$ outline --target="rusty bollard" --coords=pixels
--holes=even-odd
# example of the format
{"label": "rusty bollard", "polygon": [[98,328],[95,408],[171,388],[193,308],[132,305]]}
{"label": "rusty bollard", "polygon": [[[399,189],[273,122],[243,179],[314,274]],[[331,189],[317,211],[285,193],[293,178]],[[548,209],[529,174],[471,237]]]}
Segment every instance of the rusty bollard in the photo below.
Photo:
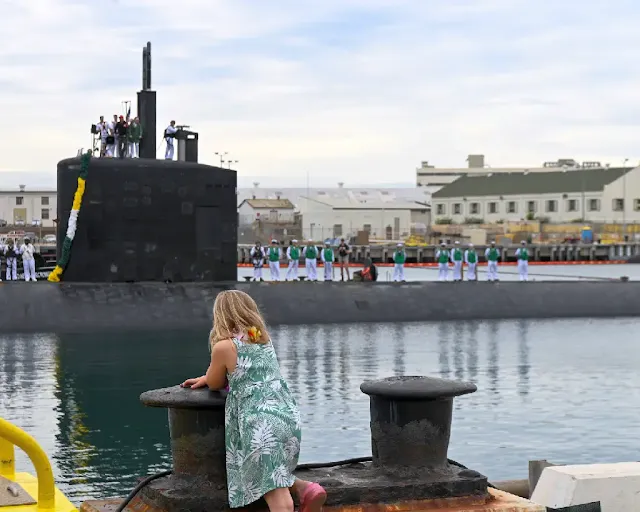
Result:
{"label": "rusty bollard", "polygon": [[447,457],[452,421],[453,399],[458,396],[475,392],[478,388],[471,383],[421,376],[405,376],[364,382],[360,387],[363,392],[370,396],[370,417],[373,465],[386,468],[403,467],[426,468],[442,468],[448,466]]}
{"label": "rusty bollard", "polygon": [[140,491],[139,497],[147,507],[168,512],[183,512],[189,510],[226,510],[228,506],[226,480],[225,447],[225,411],[226,392],[212,391],[205,389],[192,390],[176,386],[144,392],[139,398],[145,406],[167,408],[168,414],[173,471],[172,475],[152,482]]}

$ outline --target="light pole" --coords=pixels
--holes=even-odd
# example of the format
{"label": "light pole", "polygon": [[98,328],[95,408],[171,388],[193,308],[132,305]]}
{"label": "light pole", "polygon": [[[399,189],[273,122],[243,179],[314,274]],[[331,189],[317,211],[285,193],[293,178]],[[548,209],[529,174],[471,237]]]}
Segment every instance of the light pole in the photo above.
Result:
{"label": "light pole", "polygon": [[223,160],[224,156],[228,155],[228,152],[215,152],[215,155],[219,155],[218,156],[220,160],[220,166],[222,166],[223,162]]}
{"label": "light pole", "polygon": [[629,159],[625,157],[623,164],[623,176],[622,191],[623,221],[623,241],[626,241],[626,233],[627,229],[626,218],[626,173],[625,167]]}
{"label": "light pole", "polygon": [[240,161],[236,160],[229,160],[227,161],[228,165],[228,169],[231,169],[231,165],[234,164],[236,164]]}

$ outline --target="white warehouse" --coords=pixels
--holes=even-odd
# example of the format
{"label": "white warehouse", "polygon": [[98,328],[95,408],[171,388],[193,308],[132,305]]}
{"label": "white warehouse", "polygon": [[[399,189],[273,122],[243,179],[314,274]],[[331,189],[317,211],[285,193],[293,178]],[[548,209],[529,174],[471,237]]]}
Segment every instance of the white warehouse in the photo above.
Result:
{"label": "white warehouse", "polygon": [[431,222],[429,204],[412,201],[360,201],[346,198],[316,197],[311,198],[301,197],[299,203],[300,210],[302,214],[302,228],[304,237],[316,240],[339,237],[355,236],[359,231],[367,231],[372,238],[391,240],[403,239],[410,235],[412,227],[417,225],[428,226]]}
{"label": "white warehouse", "polygon": [[602,168],[530,173],[524,172],[464,176],[432,194],[433,222],[449,219],[455,223],[463,223],[468,218],[481,219],[487,223],[502,221],[519,221],[529,217],[546,218],[551,222],[570,222],[580,220],[587,222],[635,223],[640,221],[640,168]]}
{"label": "white warehouse", "polygon": [[0,190],[0,224],[4,224],[4,220],[8,225],[23,226],[30,226],[37,222],[41,222],[43,227],[53,227],[57,212],[57,194],[55,189],[46,189],[40,188],[31,190],[21,185],[18,189],[6,189]]}

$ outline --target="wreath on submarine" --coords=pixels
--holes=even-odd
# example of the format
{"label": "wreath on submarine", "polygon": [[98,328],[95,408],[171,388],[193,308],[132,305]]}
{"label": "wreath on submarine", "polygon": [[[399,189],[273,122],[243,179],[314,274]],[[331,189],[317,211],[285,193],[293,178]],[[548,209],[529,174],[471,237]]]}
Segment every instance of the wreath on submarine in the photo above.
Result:
{"label": "wreath on submarine", "polygon": [[70,257],[73,240],[76,232],[78,217],[80,211],[85,190],[86,183],[91,155],[90,151],[81,156],[80,170],[77,180],[77,187],[75,192],[71,211],[68,220],[66,235],[63,243],[61,255],[55,267],[48,276],[48,281],[53,282],[60,282]]}

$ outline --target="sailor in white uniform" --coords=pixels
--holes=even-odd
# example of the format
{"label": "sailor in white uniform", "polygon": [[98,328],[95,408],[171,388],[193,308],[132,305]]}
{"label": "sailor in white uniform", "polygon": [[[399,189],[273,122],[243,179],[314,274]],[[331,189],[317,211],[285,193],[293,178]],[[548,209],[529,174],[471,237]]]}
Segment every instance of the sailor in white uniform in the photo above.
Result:
{"label": "sailor in white uniform", "polygon": [[34,257],[35,249],[31,243],[29,238],[24,238],[24,242],[20,248],[20,254],[22,255],[24,272],[24,277],[25,281],[37,281],[35,274],[35,261]]}
{"label": "sailor in white uniform", "polygon": [[443,241],[440,245],[440,249],[437,251],[435,256],[438,263],[439,271],[439,281],[448,281],[449,263],[449,252],[446,248],[446,245]]}
{"label": "sailor in white uniform", "polygon": [[9,281],[11,280],[16,281],[17,279],[17,257],[19,256],[20,252],[19,248],[15,245],[13,239],[8,239],[3,251],[6,258],[6,280]]}
{"label": "sailor in white uniform", "polygon": [[500,253],[496,246],[495,241],[492,241],[490,247],[486,249],[485,253],[485,257],[487,261],[488,268],[487,271],[487,281],[498,281],[498,261],[500,257]]}
{"label": "sailor in white uniform", "polygon": [[460,243],[456,240],[454,243],[454,248],[451,254],[450,258],[453,265],[453,281],[462,281],[462,276],[463,254],[460,248]]}
{"label": "sailor in white uniform", "polygon": [[117,122],[117,117],[118,116],[114,115],[114,120],[110,122],[106,123],[107,136],[105,139],[105,148],[106,146],[105,156],[111,158],[115,157],[116,147],[116,135],[115,131]]}
{"label": "sailor in white uniform", "polygon": [[174,140],[177,129],[175,126],[175,122],[173,119],[165,130],[164,137],[166,144],[165,159],[169,160],[173,160],[174,152]]}
{"label": "sailor in white uniform", "polygon": [[520,281],[528,281],[528,267],[529,255],[528,250],[526,247],[526,243],[523,239],[521,242],[521,247],[517,249],[515,254],[517,258],[517,263],[519,274]]}
{"label": "sailor in white uniform", "polygon": [[477,281],[477,268],[478,256],[472,243],[470,243],[467,249],[464,254],[464,260],[467,266],[467,281]]}
{"label": "sailor in white uniform", "polygon": [[333,264],[335,260],[334,252],[330,245],[330,241],[325,241],[325,248],[321,252],[321,259],[324,265],[324,281],[332,281],[333,275]]}
{"label": "sailor in white uniform", "polygon": [[307,281],[317,281],[317,265],[318,251],[317,247],[313,244],[313,240],[309,239],[305,248],[304,249],[305,265],[307,273]]}
{"label": "sailor in white uniform", "polygon": [[286,252],[288,263],[288,270],[286,276],[287,281],[291,280],[295,281],[298,280],[298,273],[300,253],[300,248],[298,245],[298,240],[292,240],[292,245],[289,246]]}
{"label": "sailor in white uniform", "polygon": [[279,246],[277,240],[273,239],[269,248],[266,252],[267,259],[269,263],[270,275],[272,281],[280,281],[280,261],[282,257],[282,252]]}
{"label": "sailor in white uniform", "polygon": [[254,247],[250,250],[251,259],[253,263],[254,267],[254,281],[263,281],[262,274],[264,264],[265,256],[264,251],[259,241],[257,241]]}

